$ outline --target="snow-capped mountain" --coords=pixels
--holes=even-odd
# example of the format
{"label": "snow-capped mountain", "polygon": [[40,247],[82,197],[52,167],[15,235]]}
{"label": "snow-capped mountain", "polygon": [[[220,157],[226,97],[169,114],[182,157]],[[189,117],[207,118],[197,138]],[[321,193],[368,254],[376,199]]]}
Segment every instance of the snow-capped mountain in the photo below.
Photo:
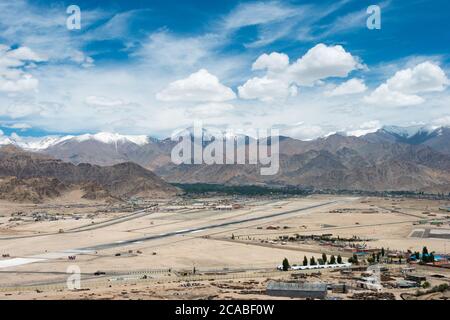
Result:
{"label": "snow-capped mountain", "polygon": [[437,139],[440,137],[448,137],[449,131],[450,129],[446,127],[439,127],[427,125],[425,126],[411,126],[407,127],[391,126],[385,126],[373,133],[368,134],[363,137],[365,139],[372,142],[379,142],[383,141],[388,142],[392,142],[404,143],[414,145],[424,144],[426,145],[433,144],[433,140]]}
{"label": "snow-capped mountain", "polygon": [[101,132],[96,134],[85,134],[77,136],[72,135],[62,136],[27,137],[21,137],[14,133],[10,136],[0,136],[0,145],[14,145],[28,151],[36,151],[34,152],[42,151],[62,143],[73,142],[81,142],[94,141],[106,144],[111,144],[115,145],[118,143],[131,143],[142,146],[148,143],[150,138],[144,135],[122,135],[115,133]]}
{"label": "snow-capped mountain", "polygon": [[121,142],[130,142],[139,145],[146,145],[149,141],[149,137],[145,135],[122,135],[117,133],[102,132],[95,134],[86,134],[74,137],[74,139],[80,142],[86,141],[93,140],[108,144],[113,144]]}
{"label": "snow-capped mountain", "polygon": [[14,145],[22,149],[30,151],[39,151],[44,150],[52,146],[67,140],[74,138],[74,136],[55,136],[33,137],[21,137],[14,133],[10,136],[0,136],[0,145]]}

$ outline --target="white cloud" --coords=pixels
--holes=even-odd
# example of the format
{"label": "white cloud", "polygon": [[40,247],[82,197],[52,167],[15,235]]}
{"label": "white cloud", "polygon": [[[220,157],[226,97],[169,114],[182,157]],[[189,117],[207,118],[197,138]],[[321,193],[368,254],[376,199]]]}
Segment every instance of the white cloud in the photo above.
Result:
{"label": "white cloud", "polygon": [[198,118],[207,118],[223,116],[225,114],[234,111],[235,107],[231,104],[227,103],[214,102],[210,103],[207,103],[194,106],[187,109],[187,115]]}
{"label": "white cloud", "polygon": [[15,123],[11,124],[5,123],[7,124],[2,124],[2,126],[7,128],[14,129],[18,129],[22,131],[32,128],[32,126],[26,123]]}
{"label": "white cloud", "polygon": [[31,74],[25,73],[23,69],[31,64],[46,61],[46,58],[41,56],[29,48],[27,47],[19,47],[15,49],[12,49],[4,45],[0,45],[0,91],[5,92],[15,92],[32,91],[37,89],[39,84],[38,79],[34,78]]}
{"label": "white cloud", "polygon": [[109,107],[122,106],[126,104],[123,100],[119,99],[113,99],[101,96],[87,96],[85,100],[88,105],[96,107],[98,106],[101,107]]}
{"label": "white cloud", "polygon": [[311,140],[321,136],[325,135],[325,131],[320,126],[301,123],[297,123],[299,124],[285,126],[279,130],[281,135],[290,137],[301,140]]}
{"label": "white cloud", "polygon": [[33,78],[33,76],[29,74],[23,74],[20,79],[14,80],[9,80],[2,77],[0,77],[0,91],[9,92],[19,92],[36,90],[38,88],[39,82],[37,79]]}
{"label": "white cloud", "polygon": [[288,75],[290,79],[300,85],[311,86],[318,80],[325,79],[331,77],[347,77],[351,71],[363,68],[358,59],[353,56],[340,45],[332,46],[327,46],[321,43],[312,48],[302,57],[290,66],[288,70]]}
{"label": "white cloud", "polygon": [[354,78],[342,83],[333,89],[331,90],[326,92],[327,97],[328,96],[340,96],[344,95],[355,94],[363,92],[367,90],[367,86],[365,84],[363,80]]}
{"label": "white cloud", "polygon": [[177,69],[187,66],[197,66],[199,62],[208,58],[212,49],[216,47],[219,43],[215,35],[207,35],[195,37],[179,37],[165,30],[161,30],[151,34],[141,47],[135,54],[137,56],[147,61],[153,65],[155,65]]}
{"label": "white cloud", "polygon": [[20,47],[18,48],[14,49],[6,52],[6,57],[18,60],[19,61],[31,61],[40,62],[45,61],[48,59],[38,54],[29,48],[27,47]]}
{"label": "white cloud", "polygon": [[289,17],[292,17],[298,15],[298,8],[286,6],[279,2],[273,1],[268,2],[260,2],[242,3],[225,18],[223,22],[222,27],[226,29],[238,29],[243,27],[264,24],[277,21],[281,21]]}
{"label": "white cloud", "polygon": [[450,83],[443,70],[436,64],[426,61],[411,68],[404,69],[397,72],[384,83],[377,88],[368,96],[364,99],[367,103],[376,105],[397,107],[418,105],[422,103],[426,100],[417,94],[436,91],[443,91]]}
{"label": "white cloud", "polygon": [[432,120],[432,124],[438,126],[450,127],[450,115],[447,115],[442,117]]}
{"label": "white cloud", "polygon": [[396,91],[390,90],[387,84],[382,84],[376,89],[368,96],[364,97],[364,101],[371,104],[388,107],[397,107],[412,106],[420,104],[426,101],[421,97],[417,95],[410,94],[406,94]]}
{"label": "white cloud", "polygon": [[48,116],[53,115],[60,110],[62,106],[58,104],[54,103],[34,103],[30,102],[28,103],[15,103],[5,107],[0,107],[0,116],[6,116],[13,119],[23,118],[36,115],[44,116]]}
{"label": "white cloud", "polygon": [[277,99],[283,99],[291,95],[297,95],[296,87],[294,86],[292,87],[296,89],[291,89],[288,83],[284,81],[277,79],[272,79],[266,76],[261,78],[257,77],[250,79],[243,85],[238,87],[239,97],[243,99],[258,99],[265,102],[269,102],[273,101]]}
{"label": "white cloud", "polygon": [[450,83],[449,79],[446,76],[444,71],[437,65],[429,61],[427,61],[417,65],[414,67],[398,71],[392,78],[388,79],[386,83],[390,90],[406,93],[418,93],[438,91],[443,91]]}
{"label": "white cloud", "polygon": [[[253,70],[262,70],[266,69],[268,73],[263,77],[257,77],[250,79],[243,85],[238,88],[239,96],[244,99],[258,99],[265,102],[270,102],[280,98],[281,99],[297,95],[297,86],[305,86],[320,85],[323,79],[331,77],[346,77],[352,71],[362,68],[362,65],[358,62],[358,58],[353,57],[350,53],[346,52],[342,46],[327,46],[323,44],[318,44],[295,62],[289,65],[289,57],[285,54],[274,52],[269,55],[265,54],[261,55],[254,63],[252,67]],[[358,82],[359,88],[355,88],[355,83],[351,82],[337,92],[353,89],[361,90],[362,83]]]}
{"label": "white cloud", "polygon": [[289,58],[286,54],[274,52],[273,52],[269,55],[265,54],[265,53],[260,56],[253,64],[252,66],[252,70],[263,70],[267,69],[269,71],[275,71],[273,72],[285,70],[288,65],[289,65]]}
{"label": "white cloud", "polygon": [[371,120],[373,121],[369,121],[365,122],[358,127],[360,128],[354,129],[350,129],[345,133],[350,136],[355,136],[359,137],[367,134],[375,132],[381,128],[382,124],[377,120]]}
{"label": "white cloud", "polygon": [[156,94],[156,98],[161,101],[170,102],[174,101],[191,102],[219,102],[231,100],[235,98],[235,93],[229,88],[220,83],[218,78],[210,73],[205,69],[200,69],[200,70],[192,74],[187,78],[175,81],[169,84],[167,88]]}

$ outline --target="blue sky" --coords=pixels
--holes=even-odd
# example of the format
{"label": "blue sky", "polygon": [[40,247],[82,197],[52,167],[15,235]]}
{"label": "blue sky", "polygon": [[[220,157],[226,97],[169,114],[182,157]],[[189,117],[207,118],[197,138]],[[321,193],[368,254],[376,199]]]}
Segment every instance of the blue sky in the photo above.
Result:
{"label": "blue sky", "polygon": [[[175,129],[192,125],[193,121],[200,119],[210,126],[243,128],[279,128],[284,134],[303,139],[309,139],[339,131],[357,135],[375,130],[384,125],[450,125],[449,69],[450,25],[448,1],[374,1],[357,0],[327,1],[132,1],[0,1],[0,127],[2,135],[39,136],[53,134],[78,134],[105,131],[126,134],[146,134],[159,137],[168,136]],[[71,3],[81,8],[81,30],[66,30],[67,8]],[[381,30],[369,30],[366,25],[369,5],[378,5],[381,10]]]}

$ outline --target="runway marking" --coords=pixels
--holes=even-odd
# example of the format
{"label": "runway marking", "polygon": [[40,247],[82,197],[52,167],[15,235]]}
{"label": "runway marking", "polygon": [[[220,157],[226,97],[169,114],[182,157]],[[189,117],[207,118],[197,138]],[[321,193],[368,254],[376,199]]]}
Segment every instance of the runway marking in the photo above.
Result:
{"label": "runway marking", "polygon": [[0,262],[0,268],[4,268],[15,267],[32,263],[43,261],[47,260],[48,259],[29,258],[12,258],[14,259],[2,260]]}

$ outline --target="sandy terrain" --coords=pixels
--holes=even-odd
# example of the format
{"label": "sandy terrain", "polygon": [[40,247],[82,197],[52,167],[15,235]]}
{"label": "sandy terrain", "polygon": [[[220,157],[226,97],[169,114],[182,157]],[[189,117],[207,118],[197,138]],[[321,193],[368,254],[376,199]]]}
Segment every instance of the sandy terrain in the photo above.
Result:
{"label": "sandy terrain", "polygon": [[[278,239],[284,236],[329,234],[343,238],[360,237],[358,244],[364,244],[369,248],[387,248],[401,251],[420,250],[425,245],[432,251],[448,253],[450,243],[449,239],[419,238],[411,236],[413,229],[424,228],[444,230],[449,229],[448,212],[439,211],[442,202],[428,200],[368,198],[329,196],[278,199],[260,198],[225,199],[230,202],[238,202],[244,206],[239,209],[218,211],[211,204],[224,199],[176,200],[147,202],[131,208],[129,204],[107,204],[99,202],[80,201],[73,195],[62,201],[37,205],[2,203],[0,211],[0,255],[0,297],[9,298],[137,298],[166,299],[188,297],[256,298],[264,293],[253,296],[244,290],[244,295],[219,288],[210,281],[199,280],[199,288],[184,287],[180,290],[180,274],[196,270],[197,274],[224,274],[262,271],[272,273],[285,257],[293,264],[301,264],[304,256],[320,258],[323,253],[341,255],[345,260],[353,254],[336,247],[326,246],[317,241],[297,241],[286,243]],[[59,288],[44,289],[49,285],[57,284],[63,288],[68,275],[67,268],[75,265],[80,269],[82,278],[88,285],[92,279],[102,280],[104,284],[91,287],[89,291],[68,292]],[[258,284],[253,284],[254,290],[264,290],[267,277],[254,274],[248,278],[216,281],[244,281],[257,280]],[[123,276],[128,277],[135,271],[137,279],[145,274],[149,282],[121,283]],[[38,291],[25,290],[23,286],[42,286]],[[193,202],[207,203],[197,207]],[[36,220],[36,213],[45,213]],[[94,276],[95,271],[102,271],[101,275]],[[75,260],[69,260],[68,256],[76,256]],[[443,222],[438,227],[433,221]],[[116,281],[110,289],[110,281]],[[130,295],[131,290],[140,291]]]}

